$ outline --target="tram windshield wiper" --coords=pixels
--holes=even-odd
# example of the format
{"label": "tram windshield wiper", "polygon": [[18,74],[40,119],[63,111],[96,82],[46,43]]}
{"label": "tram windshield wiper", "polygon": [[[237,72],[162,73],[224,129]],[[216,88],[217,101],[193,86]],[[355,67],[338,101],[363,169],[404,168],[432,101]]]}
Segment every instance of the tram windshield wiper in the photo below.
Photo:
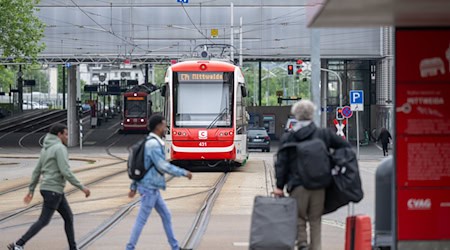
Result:
{"label": "tram windshield wiper", "polygon": [[228,111],[228,108],[224,108],[215,118],[207,128],[208,129],[213,128],[211,127],[215,125],[214,124]]}

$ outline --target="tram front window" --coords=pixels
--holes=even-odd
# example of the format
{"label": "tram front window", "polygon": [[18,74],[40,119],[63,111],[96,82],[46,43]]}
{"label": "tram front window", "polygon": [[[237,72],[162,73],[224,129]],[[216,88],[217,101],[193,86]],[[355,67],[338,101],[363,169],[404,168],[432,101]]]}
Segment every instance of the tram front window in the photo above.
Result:
{"label": "tram front window", "polygon": [[220,80],[207,81],[203,80],[198,81],[188,80],[181,80],[186,78],[177,77],[174,86],[174,103],[175,127],[232,127],[233,96],[232,79],[232,73],[203,73],[206,74],[223,74],[223,78],[219,77]]}
{"label": "tram front window", "polygon": [[146,113],[146,103],[143,97],[141,98],[144,100],[127,100],[125,103],[125,115],[130,118],[134,118],[145,117]]}

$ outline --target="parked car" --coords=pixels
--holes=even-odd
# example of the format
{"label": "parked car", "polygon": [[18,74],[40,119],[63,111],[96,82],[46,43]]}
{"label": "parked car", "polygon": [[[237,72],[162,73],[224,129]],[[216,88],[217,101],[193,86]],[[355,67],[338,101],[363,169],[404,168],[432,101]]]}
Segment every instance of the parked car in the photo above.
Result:
{"label": "parked car", "polygon": [[296,124],[297,122],[298,121],[294,118],[288,118],[288,119],[285,126],[285,132],[291,131]]}
{"label": "parked car", "polygon": [[264,152],[270,152],[270,138],[265,128],[250,128],[247,133],[248,143],[248,148],[251,149],[261,149],[263,153]]}
{"label": "parked car", "polygon": [[29,110],[34,109],[32,110],[39,109],[47,109],[50,108],[46,105],[48,104],[40,104],[36,102],[30,102],[24,101],[22,106],[23,110]]}

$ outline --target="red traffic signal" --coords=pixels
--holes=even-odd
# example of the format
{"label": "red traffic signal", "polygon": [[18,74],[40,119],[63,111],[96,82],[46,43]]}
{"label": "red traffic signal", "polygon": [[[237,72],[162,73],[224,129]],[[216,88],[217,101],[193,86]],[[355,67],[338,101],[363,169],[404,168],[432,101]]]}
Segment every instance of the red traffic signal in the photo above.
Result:
{"label": "red traffic signal", "polygon": [[343,120],[344,118],[342,111],[343,108],[341,107],[337,107],[336,110],[336,119],[339,120]]}
{"label": "red traffic signal", "polygon": [[288,75],[293,75],[293,65],[288,65],[287,71],[288,69]]}

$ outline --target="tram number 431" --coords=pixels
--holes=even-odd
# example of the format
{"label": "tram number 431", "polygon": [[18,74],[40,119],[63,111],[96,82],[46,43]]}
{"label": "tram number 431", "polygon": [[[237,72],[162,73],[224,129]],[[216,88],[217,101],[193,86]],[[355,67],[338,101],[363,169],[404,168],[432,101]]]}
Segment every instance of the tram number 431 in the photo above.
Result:
{"label": "tram number 431", "polygon": [[200,142],[199,145],[201,147],[206,147],[207,146],[207,142]]}

